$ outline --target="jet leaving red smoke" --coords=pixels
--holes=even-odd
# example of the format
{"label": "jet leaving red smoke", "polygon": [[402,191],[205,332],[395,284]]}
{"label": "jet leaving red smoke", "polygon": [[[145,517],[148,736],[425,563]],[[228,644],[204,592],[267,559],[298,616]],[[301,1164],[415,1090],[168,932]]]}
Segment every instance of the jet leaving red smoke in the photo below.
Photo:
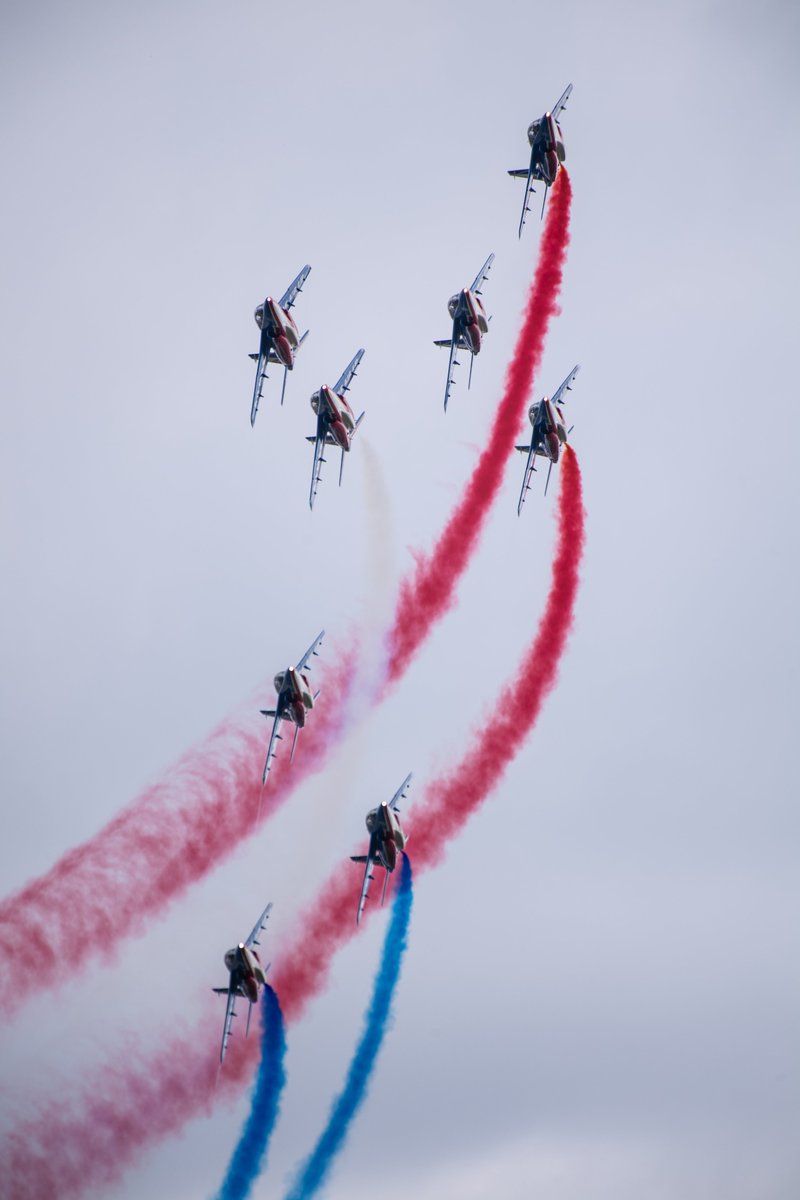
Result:
{"label": "jet leaving red smoke", "polygon": [[[165,781],[150,788],[92,839],[68,853],[46,874],[0,904],[0,1010],[7,1017],[34,991],[62,983],[96,957],[111,956],[121,938],[142,932],[153,916],[226,857],[252,832],[258,807],[266,728],[256,715],[251,726],[224,722],[201,749],[189,752]],[[456,583],[469,561],[499,486],[522,419],[534,371],[540,361],[549,320],[555,311],[569,235],[571,188],[565,169],[559,171],[544,227],[538,263],[502,399],[489,438],[463,498],[430,555],[421,560],[411,580],[402,585],[390,642],[389,682],[397,682],[432,627],[453,602]],[[299,741],[297,759],[288,772],[288,753],[277,760],[262,798],[261,821],[275,811],[308,774],[320,769],[343,726],[345,689],[353,678],[351,658],[325,677],[319,710]],[[37,972],[24,969],[34,955]]]}
{"label": "jet leaving red smoke", "polygon": [[540,363],[550,319],[555,314],[569,238],[571,185],[565,168],[558,172],[541,240],[538,263],[511,362],[507,372],[505,387],[489,438],[461,500],[430,555],[420,559],[412,578],[403,583],[390,640],[389,681],[394,682],[404,671],[434,622],[440,619],[453,604],[457,582],[469,561],[504,475],[508,459],[514,447],[533,382],[534,373]]}
{"label": "jet leaving red smoke", "polygon": [[[182,1039],[171,1038],[133,1066],[129,1056],[95,1073],[86,1083],[81,1096],[66,1103],[60,1096],[41,1109],[37,1119],[19,1124],[0,1153],[0,1162],[9,1200],[41,1200],[72,1196],[90,1187],[109,1183],[146,1147],[178,1131],[189,1119],[209,1113],[216,1099],[237,1092],[255,1069],[257,1043],[239,1038],[231,1042],[218,1088],[214,1089],[220,1021],[215,1016]],[[497,784],[534,725],[544,699],[556,682],[558,666],[573,621],[584,535],[581,475],[575,454],[568,448],[563,458],[558,512],[559,532],[549,594],[539,628],[510,687],[503,687],[502,698],[513,697],[509,709],[497,711],[460,764],[426,789],[425,797],[408,816],[415,873],[440,863],[451,840]],[[334,954],[357,933],[355,917],[359,881],[348,861],[339,865],[307,911],[299,918],[292,944],[280,951],[273,981],[287,1021],[298,1019],[312,998],[324,989]]]}

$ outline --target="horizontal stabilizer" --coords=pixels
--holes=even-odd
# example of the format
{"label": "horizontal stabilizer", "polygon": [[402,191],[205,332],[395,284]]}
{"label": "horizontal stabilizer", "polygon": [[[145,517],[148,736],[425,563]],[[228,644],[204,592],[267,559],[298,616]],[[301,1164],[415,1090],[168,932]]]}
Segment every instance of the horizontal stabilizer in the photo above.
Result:
{"label": "horizontal stabilizer", "polygon": [[249,353],[248,356],[252,361],[257,362],[258,362],[259,358],[260,357],[258,353]]}
{"label": "horizontal stabilizer", "polygon": [[268,718],[274,718],[277,714],[276,710],[272,710],[266,709],[268,710],[260,710],[261,714]]}
{"label": "horizontal stabilizer", "polygon": [[358,863],[365,863],[369,860],[367,855],[357,855],[355,856],[350,856],[352,861]]}
{"label": "horizontal stabilizer", "polygon": [[449,348],[452,344],[452,339],[443,339],[439,340],[434,340],[433,344],[440,347],[444,347]]}
{"label": "horizontal stabilizer", "polygon": [[520,452],[529,453],[530,451],[530,446],[520,445],[516,445],[515,449]]}
{"label": "horizontal stabilizer", "polygon": [[526,169],[512,170],[508,170],[508,175],[514,178],[520,178],[527,179],[530,170]]}
{"label": "horizontal stabilizer", "polygon": [[223,988],[214,988],[211,990],[217,994],[221,994],[226,995],[229,993],[230,989],[228,986]]}

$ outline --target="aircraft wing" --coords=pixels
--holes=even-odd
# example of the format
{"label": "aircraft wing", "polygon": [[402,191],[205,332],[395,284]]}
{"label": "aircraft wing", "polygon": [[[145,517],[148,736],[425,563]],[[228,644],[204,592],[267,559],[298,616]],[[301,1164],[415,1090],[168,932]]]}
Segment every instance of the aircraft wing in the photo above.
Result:
{"label": "aircraft wing", "polygon": [[363,348],[358,350],[356,354],[346,368],[337,382],[334,386],[333,391],[339,395],[343,395],[349,388],[353,379],[357,373],[357,369],[365,352]]}
{"label": "aircraft wing", "polygon": [[526,463],[524,476],[519,498],[517,511],[519,516],[521,513],[527,493],[530,488],[532,475],[535,470],[535,458],[539,444],[532,438],[531,444],[529,448],[523,447],[517,447],[521,450],[528,449],[528,457]]}
{"label": "aircraft wing", "polygon": [[328,440],[326,435],[325,420],[321,411],[317,418],[317,429],[315,437],[308,440],[314,440],[314,453],[312,467],[312,476],[309,495],[309,505],[312,510],[321,476],[321,468],[324,461],[324,450]]}
{"label": "aircraft wing", "polygon": [[321,642],[325,634],[325,630],[323,629],[296,665],[296,670],[301,671],[305,667],[311,657],[318,654],[317,648]]}
{"label": "aircraft wing", "polygon": [[456,322],[454,319],[453,334],[450,344],[450,352],[446,387],[444,401],[444,409],[446,413],[451,388],[454,382],[454,368],[459,365],[459,361],[456,356],[458,351],[462,344],[460,337],[457,334]]}
{"label": "aircraft wing", "polygon": [[248,948],[259,945],[259,935],[266,925],[272,906],[272,902],[270,902],[262,913],[253,929],[244,943]]}
{"label": "aircraft wing", "polygon": [[412,773],[409,773],[393,797],[388,806],[398,812],[398,802],[403,799],[405,799],[412,777]]}
{"label": "aircraft wing", "polygon": [[481,285],[487,280],[489,271],[494,260],[494,252],[489,256],[473,282],[470,290],[477,295],[481,295]]}
{"label": "aircraft wing", "polygon": [[281,307],[287,310],[292,307],[308,276],[311,269],[310,265],[305,265],[295,279],[291,283],[279,302]]}
{"label": "aircraft wing", "polygon": [[573,86],[570,82],[552,110],[551,114],[554,120],[558,121],[559,116],[565,107],[569,97],[573,88]]}
{"label": "aircraft wing", "polygon": [[282,719],[279,706],[274,712],[270,710],[261,710],[267,716],[273,715],[274,719],[267,752],[262,779],[262,785],[266,783],[271,764],[276,752],[275,745],[276,740],[280,740],[279,727]]}
{"label": "aircraft wing", "polygon": [[254,426],[259,404],[263,391],[264,381],[267,377],[267,370],[272,342],[268,334],[262,334],[260,349],[258,354],[254,389],[251,407],[251,427]]}
{"label": "aircraft wing", "polygon": [[536,147],[534,146],[531,152],[531,162],[528,170],[522,209],[518,232],[520,238],[525,223],[526,215],[529,210],[529,200],[531,195],[535,190],[533,186],[534,180],[537,176],[535,161]]}
{"label": "aircraft wing", "polygon": [[225,1017],[224,1022],[220,1054],[220,1064],[224,1061],[227,1046],[231,1031],[233,1019],[235,1015],[235,1008],[236,994],[232,986],[229,986]]}
{"label": "aircraft wing", "polygon": [[370,837],[368,852],[366,856],[354,856],[353,861],[365,861],[365,871],[358,905],[357,916],[357,924],[359,923],[365,907],[369,892],[369,887],[373,877],[372,870],[377,858],[375,851],[375,834]]}
{"label": "aircraft wing", "polygon": [[580,368],[580,364],[576,364],[570,373],[555,392],[551,398],[551,403],[555,405],[564,404],[564,396],[566,392],[572,390],[572,385]]}

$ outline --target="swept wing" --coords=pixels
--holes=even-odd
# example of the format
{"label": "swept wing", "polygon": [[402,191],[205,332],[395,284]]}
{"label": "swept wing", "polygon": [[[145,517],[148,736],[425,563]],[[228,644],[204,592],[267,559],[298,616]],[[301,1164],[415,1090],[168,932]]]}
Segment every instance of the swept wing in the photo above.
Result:
{"label": "swept wing", "polygon": [[220,1053],[220,1065],[224,1060],[227,1046],[231,1031],[233,1019],[235,1015],[235,1008],[236,994],[232,981],[229,987]]}
{"label": "swept wing", "polygon": [[256,923],[256,924],[246,940],[244,944],[249,949],[260,944],[259,939],[259,935],[266,925],[272,906],[272,902],[269,902]]}
{"label": "swept wing", "polygon": [[362,347],[356,353],[334,386],[333,391],[340,396],[344,394],[350,387],[353,379],[357,373],[357,369],[364,355],[365,351]]}
{"label": "swept wing", "polygon": [[286,310],[292,307],[308,276],[311,269],[310,265],[305,265],[289,286],[279,301],[281,307]]}
{"label": "swept wing", "polygon": [[359,923],[365,907],[368,896],[370,884],[374,878],[373,867],[377,859],[377,835],[371,834],[367,856],[352,856],[354,862],[365,862],[365,871],[359,901],[357,913],[357,923]]}
{"label": "swept wing", "polygon": [[280,706],[274,710],[261,710],[262,714],[268,717],[272,716],[274,719],[266,756],[262,779],[262,785],[266,784],[267,777],[273,760],[276,753],[276,749],[275,745],[276,741],[281,739],[279,728],[282,718]]}
{"label": "swept wing", "polygon": [[551,398],[551,402],[555,405],[562,404],[565,393],[572,390],[572,385],[576,376],[580,369],[580,365],[576,364],[575,366],[556,391]]}
{"label": "swept wing", "polygon": [[554,120],[558,121],[559,116],[565,107],[569,97],[573,88],[573,86],[570,82],[552,110],[551,114]]}
{"label": "swept wing", "polygon": [[491,253],[482,267],[472,284],[470,290],[476,295],[481,295],[481,286],[488,278],[488,273],[494,260],[495,254]]}
{"label": "swept wing", "polygon": [[298,672],[303,670],[311,657],[318,654],[317,648],[320,644],[325,634],[324,628],[308,648],[303,656],[296,665]]}

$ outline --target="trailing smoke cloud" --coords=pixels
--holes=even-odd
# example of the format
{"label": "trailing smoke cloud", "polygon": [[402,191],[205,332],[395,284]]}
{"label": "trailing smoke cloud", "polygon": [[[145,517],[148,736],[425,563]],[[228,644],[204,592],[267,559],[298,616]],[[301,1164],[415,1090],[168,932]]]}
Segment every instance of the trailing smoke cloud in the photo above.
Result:
{"label": "trailing smoke cloud", "polygon": [[216,1200],[245,1200],[259,1174],[263,1171],[270,1138],[279,1114],[280,1099],[285,1080],[284,1060],[286,1049],[284,1022],[278,998],[270,985],[265,985],[262,997],[262,1021],[261,1056],[253,1092],[250,1110]]}
{"label": "trailing smoke cloud", "polygon": [[[0,1008],[6,1017],[16,1010],[33,990],[49,989],[75,974],[94,958],[111,955],[120,939],[141,933],[151,919],[225,858],[253,831],[262,791],[261,778],[266,740],[264,719],[256,714],[247,722],[224,721],[201,748],[187,753],[164,781],[149,788],[92,839],[67,854],[46,874],[0,904]],[[357,655],[355,651],[323,674],[318,705],[301,739],[290,769],[288,754],[277,758],[261,803],[261,822],[274,812],[306,777],[322,768],[330,746],[340,738],[342,714]],[[36,956],[36,972],[24,969],[32,954]]]}
{"label": "trailing smoke cloud", "polygon": [[[61,1199],[110,1182],[147,1146],[161,1141],[210,1108],[221,1097],[240,1089],[252,1073],[252,1046],[242,1038],[231,1044],[218,1090],[214,1091],[218,1026],[216,1018],[199,1024],[188,1037],[180,1040],[171,1035],[133,1066],[128,1056],[102,1067],[85,1080],[81,1093],[67,1103],[62,1096],[42,1105],[36,1118],[22,1121],[0,1149],[0,1166],[9,1200]],[[558,537],[547,604],[535,637],[523,660],[522,673],[515,676],[514,730],[499,716],[482,728],[461,764],[430,786],[407,823],[414,837],[416,870],[439,863],[449,843],[497,783],[535,724],[543,700],[552,688],[573,619],[584,536],[581,476],[573,450],[566,450],[562,466],[558,507]],[[356,933],[352,864],[341,862],[298,922],[294,939],[279,952],[274,981],[287,1022],[298,1018],[313,997],[324,989],[333,957]],[[448,802],[454,811],[442,812]]]}
{"label": "trailing smoke cloud", "polygon": [[501,485],[509,455],[513,451],[535,374],[541,360],[550,319],[556,312],[569,235],[571,187],[565,168],[558,173],[540,245],[538,264],[505,382],[505,388],[488,441],[461,500],[430,555],[420,559],[412,579],[403,584],[389,643],[391,650],[389,677],[393,683],[401,676],[434,622],[440,619],[453,604],[456,584],[467,564],[489,514],[491,504]]}
{"label": "trailing smoke cloud", "polygon": [[336,1157],[343,1147],[353,1121],[365,1098],[389,1022],[392,1001],[401,970],[412,907],[412,874],[410,860],[404,855],[401,862],[400,879],[395,894],[391,920],[389,924],[363,1032],[348,1070],[344,1088],[334,1103],[326,1126],[311,1154],[299,1170],[297,1177],[287,1195],[287,1200],[310,1200],[325,1183]]}
{"label": "trailing smoke cloud", "polygon": [[[258,717],[249,723],[224,722],[201,749],[188,753],[164,782],[150,788],[91,840],[66,854],[49,872],[0,904],[0,1009],[6,1017],[18,1008],[34,989],[51,988],[77,973],[94,958],[111,955],[120,939],[140,933],[173,900],[233,852],[251,832],[259,803],[265,732]],[[456,584],[474,552],[515,442],[550,318],[555,313],[569,234],[571,187],[565,168],[560,169],[545,222],[538,263],[501,403],[486,445],[464,495],[430,555],[425,557],[402,588],[390,637],[389,683],[397,683],[433,626],[453,603]],[[290,772],[287,755],[277,760],[263,795],[261,821],[272,815],[306,776],[321,769],[346,720],[357,655],[353,653],[323,675],[319,708],[305,733]],[[37,955],[37,973],[19,969],[31,951]]]}

